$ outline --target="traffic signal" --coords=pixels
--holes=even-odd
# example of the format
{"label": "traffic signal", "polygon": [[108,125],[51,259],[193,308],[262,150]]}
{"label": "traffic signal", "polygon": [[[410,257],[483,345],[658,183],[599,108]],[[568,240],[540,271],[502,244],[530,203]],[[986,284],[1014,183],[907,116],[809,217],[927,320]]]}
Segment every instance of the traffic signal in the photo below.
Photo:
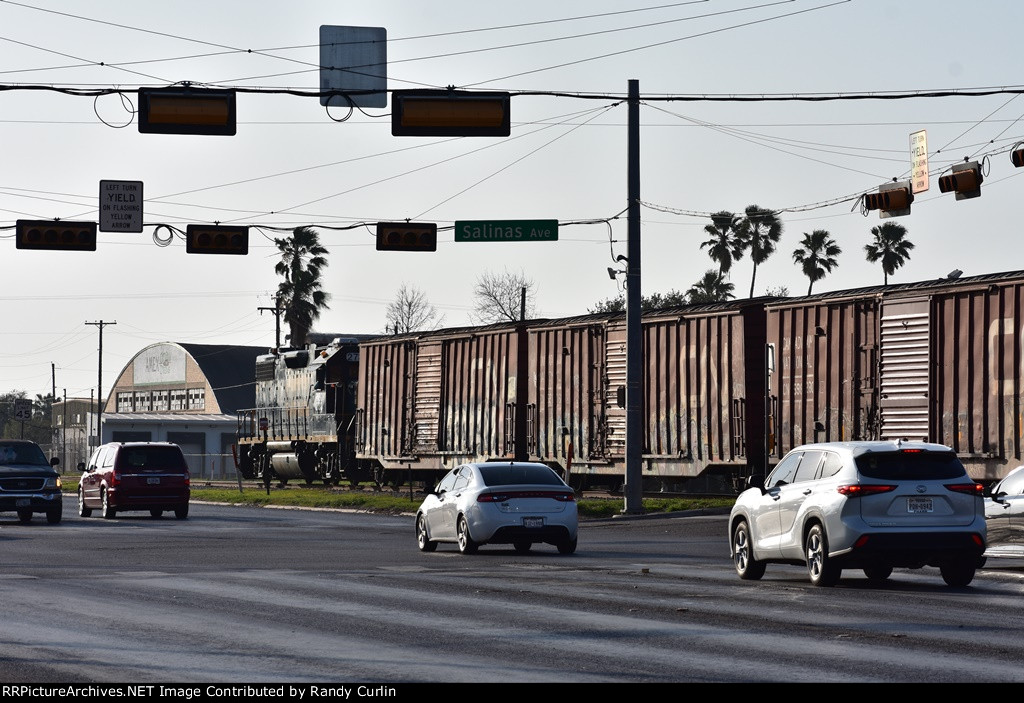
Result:
{"label": "traffic signal", "polygon": [[209,135],[232,136],[236,134],[236,103],[234,90],[195,89],[189,88],[167,88],[149,89],[141,88],[138,92],[138,124],[140,133]]}
{"label": "traffic signal", "polygon": [[1024,166],[1024,146],[1018,143],[1010,153],[1011,161],[1015,167],[1020,167]]}
{"label": "traffic signal", "polygon": [[437,246],[437,223],[391,223],[381,222],[377,224],[376,247],[377,251],[436,251]]}
{"label": "traffic signal", "polygon": [[945,174],[939,178],[939,188],[942,193],[955,192],[957,200],[972,198],[980,196],[980,186],[983,180],[979,162],[973,161],[954,165],[951,173]]}
{"label": "traffic signal", "polygon": [[242,226],[222,226],[188,225],[186,233],[186,252],[201,254],[223,254],[244,255],[248,254],[248,227]]}
{"label": "traffic signal", "polygon": [[392,92],[392,136],[487,136],[506,137],[510,135],[510,94],[498,92],[477,92],[446,90],[398,90]]}
{"label": "traffic signal", "polygon": [[16,220],[16,249],[53,250],[96,251],[97,222],[46,221]]}
{"label": "traffic signal", "polygon": [[914,199],[909,182],[899,183],[882,184],[876,193],[867,193],[864,197],[864,205],[866,210],[879,210],[881,218],[906,215],[910,213],[910,206]]}

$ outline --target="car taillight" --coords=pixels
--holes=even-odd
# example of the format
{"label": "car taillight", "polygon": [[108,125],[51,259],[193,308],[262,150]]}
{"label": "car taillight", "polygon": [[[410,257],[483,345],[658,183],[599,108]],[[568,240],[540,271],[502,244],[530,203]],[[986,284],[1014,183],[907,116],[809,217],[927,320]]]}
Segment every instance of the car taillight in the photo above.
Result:
{"label": "car taillight", "polygon": [[896,489],[897,485],[873,484],[849,484],[837,486],[837,491],[843,495],[849,497],[856,497],[879,494],[892,491]]}
{"label": "car taillight", "polygon": [[522,498],[546,498],[553,499],[560,502],[575,502],[575,494],[571,491],[511,491],[502,493],[483,493],[478,496],[477,502],[504,502],[511,499]]}
{"label": "car taillight", "polygon": [[120,484],[121,480],[121,476],[118,470],[114,469],[111,475],[111,486],[116,486]]}
{"label": "car taillight", "polygon": [[955,492],[968,494],[982,496],[984,492],[984,485],[976,482],[975,483],[963,484],[946,484],[945,487],[949,490]]}
{"label": "car taillight", "polygon": [[184,485],[186,486],[190,486],[190,474],[186,469],[184,476]]}

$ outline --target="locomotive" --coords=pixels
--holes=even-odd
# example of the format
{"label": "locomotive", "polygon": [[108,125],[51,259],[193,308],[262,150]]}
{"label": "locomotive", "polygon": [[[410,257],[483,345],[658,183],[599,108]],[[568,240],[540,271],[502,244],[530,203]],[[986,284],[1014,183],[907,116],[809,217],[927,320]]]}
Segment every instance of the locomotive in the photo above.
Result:
{"label": "locomotive", "polygon": [[[869,287],[790,298],[769,297],[646,311],[641,322],[643,346],[642,472],[645,490],[734,493],[752,470],[763,470],[794,446],[813,441],[915,438],[952,445],[975,480],[995,481],[1022,462],[1024,382],[1024,271]],[[514,459],[546,462],[575,487],[620,488],[625,474],[626,321],[623,312],[389,335],[326,337],[305,347],[261,356],[256,361],[257,408],[240,411],[238,426],[239,468],[245,478],[389,484],[433,480],[459,462]]]}

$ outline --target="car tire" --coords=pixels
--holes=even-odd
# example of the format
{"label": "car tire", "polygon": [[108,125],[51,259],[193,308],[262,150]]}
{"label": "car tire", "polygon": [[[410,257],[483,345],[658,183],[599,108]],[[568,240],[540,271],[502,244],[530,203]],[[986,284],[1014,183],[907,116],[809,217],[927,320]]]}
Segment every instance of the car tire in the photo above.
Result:
{"label": "car tire", "polygon": [[459,551],[463,554],[473,554],[477,552],[479,544],[473,540],[469,532],[468,523],[464,515],[460,515],[457,524],[457,535]]}
{"label": "car tire", "polygon": [[531,550],[533,542],[526,540],[519,540],[514,542],[513,543],[513,548],[517,554],[523,554],[527,553]]}
{"label": "car tire", "polygon": [[818,587],[830,587],[836,585],[840,579],[842,570],[829,556],[827,535],[823,527],[819,524],[814,524],[808,532],[805,544],[805,551],[809,578],[812,585]]}
{"label": "car tire", "polygon": [[567,555],[575,553],[577,546],[577,537],[572,539],[567,539],[562,541],[557,544],[557,549],[560,554]]}
{"label": "car tire", "polygon": [[19,520],[22,524],[27,524],[31,522],[33,514],[31,510],[18,510],[17,513]]}
{"label": "car tire", "polygon": [[80,488],[78,492],[78,513],[80,517],[90,517],[92,513],[92,509],[86,506],[84,498],[84,491]]}
{"label": "car tire", "polygon": [[110,505],[106,488],[101,490],[101,514],[104,519],[113,519],[116,515],[116,509]]}
{"label": "car tire", "polygon": [[56,506],[46,511],[46,519],[48,524],[59,524],[62,519],[62,504],[58,503]]}
{"label": "car tire", "polygon": [[766,569],[766,563],[758,560],[754,557],[751,537],[749,527],[746,521],[740,521],[736,526],[733,532],[732,546],[734,566],[739,577],[744,580],[758,580],[762,578]]}
{"label": "car tire", "polygon": [[416,530],[417,544],[420,551],[425,552],[433,552],[437,549],[438,543],[429,539],[424,516],[422,514],[417,516],[416,525]]}
{"label": "car tire", "polygon": [[185,504],[174,509],[176,519],[181,520],[187,519],[189,512],[189,505]]}
{"label": "car tire", "polygon": [[163,514],[163,510],[157,509],[151,509],[150,512],[151,517],[156,518],[161,518]]}
{"label": "car tire", "polygon": [[952,563],[944,564],[940,566],[940,572],[945,583],[951,587],[964,587],[968,585],[973,581],[976,571],[976,567],[974,563],[962,562],[954,562]]}
{"label": "car tire", "polygon": [[894,567],[887,565],[874,565],[863,568],[865,576],[870,580],[875,581],[884,581],[888,579],[892,573]]}

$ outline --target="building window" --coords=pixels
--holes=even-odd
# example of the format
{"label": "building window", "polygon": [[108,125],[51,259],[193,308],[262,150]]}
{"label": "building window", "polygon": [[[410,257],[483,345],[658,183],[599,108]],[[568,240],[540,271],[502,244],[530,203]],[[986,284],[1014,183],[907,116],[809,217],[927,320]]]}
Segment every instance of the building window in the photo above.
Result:
{"label": "building window", "polygon": [[138,391],[134,393],[135,412],[147,412],[151,410],[151,393],[148,391]]}
{"label": "building window", "polygon": [[197,410],[201,410],[205,408],[205,389],[201,388],[188,389],[189,405],[189,409]]}
{"label": "building window", "polygon": [[166,411],[170,409],[169,400],[169,391],[165,390],[153,392],[153,411]]}
{"label": "building window", "polygon": [[170,390],[170,410],[184,410],[186,406],[186,400],[187,398],[185,389]]}
{"label": "building window", "polygon": [[132,399],[132,394],[127,392],[119,392],[116,396],[116,402],[117,412],[122,413],[129,413],[133,411]]}

